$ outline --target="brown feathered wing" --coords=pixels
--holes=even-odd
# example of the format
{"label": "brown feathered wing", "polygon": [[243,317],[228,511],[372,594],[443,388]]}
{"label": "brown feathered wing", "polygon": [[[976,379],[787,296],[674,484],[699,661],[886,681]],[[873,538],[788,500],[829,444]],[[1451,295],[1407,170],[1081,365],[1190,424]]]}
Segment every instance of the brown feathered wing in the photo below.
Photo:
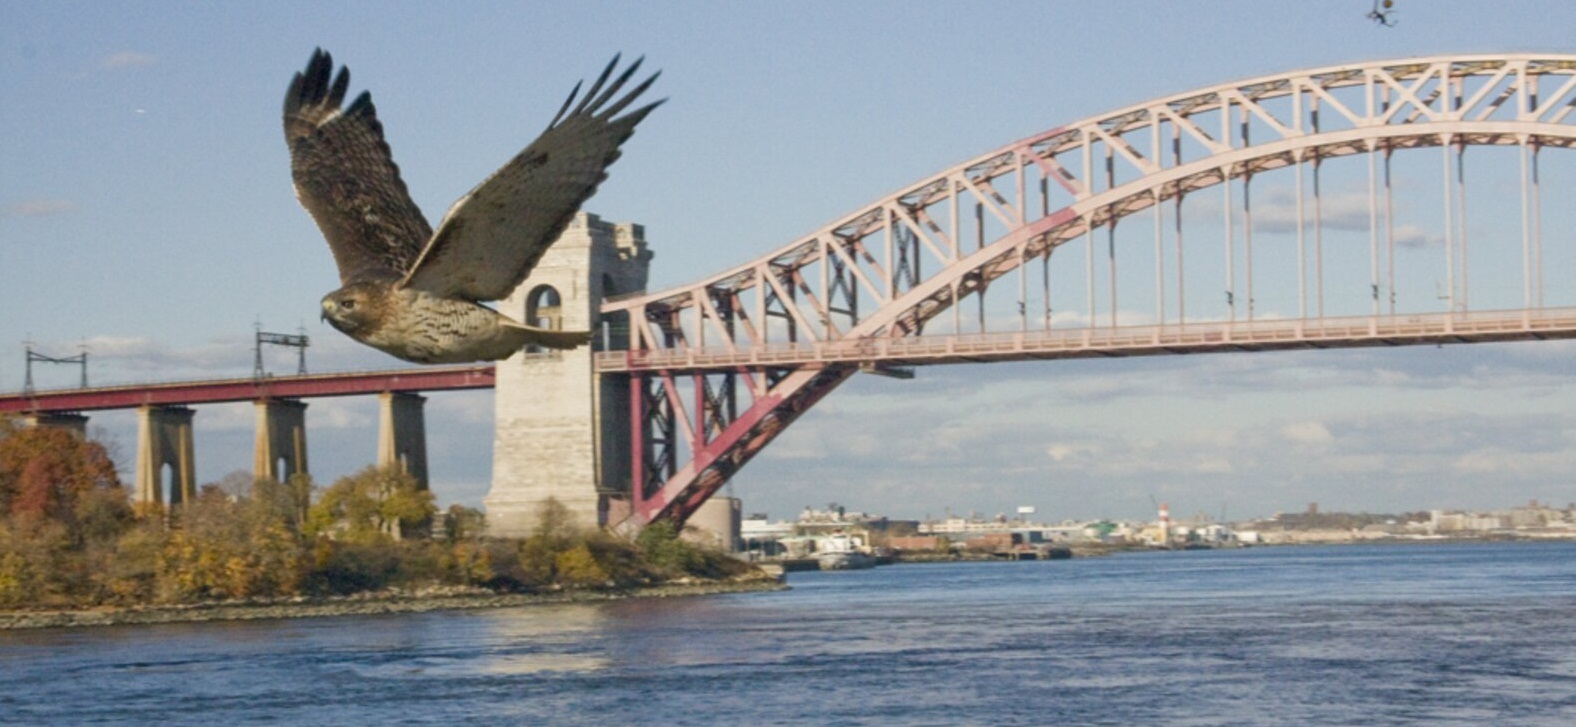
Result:
{"label": "brown feathered wing", "polygon": [[343,68],[332,79],[333,62],[329,53],[316,49],[305,71],[295,75],[284,101],[283,118],[297,197],[318,224],[333,253],[343,285],[358,281],[399,279],[410,270],[432,230],[411,197],[393,161],[369,93],[363,92],[345,109],[340,108],[350,81],[348,69]]}
{"label": "brown feathered wing", "polygon": [[639,59],[608,85],[618,60],[616,56],[571,112],[580,88],[576,87],[547,129],[519,154],[452,206],[401,284],[442,296],[478,301],[498,300],[508,296],[529,274],[549,246],[556,240],[583,202],[595,192],[607,169],[619,156],[619,146],[632,135],[635,127],[661,100],[617,117],[657,79],[656,73],[621,98],[608,104],[640,66]]}

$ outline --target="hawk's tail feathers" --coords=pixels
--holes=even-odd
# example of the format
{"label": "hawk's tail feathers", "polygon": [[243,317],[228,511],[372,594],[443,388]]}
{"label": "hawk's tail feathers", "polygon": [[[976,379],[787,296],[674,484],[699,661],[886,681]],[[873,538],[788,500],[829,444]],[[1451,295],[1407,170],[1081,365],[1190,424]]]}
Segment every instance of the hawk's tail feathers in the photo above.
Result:
{"label": "hawk's tail feathers", "polygon": [[591,336],[590,331],[568,331],[545,329],[519,324],[512,324],[511,327],[516,327],[525,333],[525,345],[535,345],[553,349],[566,350],[573,349],[589,343]]}

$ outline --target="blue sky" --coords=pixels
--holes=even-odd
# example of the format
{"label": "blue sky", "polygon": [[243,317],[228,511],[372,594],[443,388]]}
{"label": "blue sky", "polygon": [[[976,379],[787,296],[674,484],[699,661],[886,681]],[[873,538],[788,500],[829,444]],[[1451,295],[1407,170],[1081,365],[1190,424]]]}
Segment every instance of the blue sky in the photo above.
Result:
{"label": "blue sky", "polygon": [[[654,94],[672,99],[644,124],[588,209],[609,219],[643,223],[655,253],[652,287],[670,286],[747,261],[918,178],[1046,128],[1146,99],[1247,76],[1359,60],[1449,53],[1575,50],[1576,5],[1565,1],[1499,3],[1399,0],[1397,27],[1379,28],[1364,18],[1370,2],[639,3],[41,3],[0,0],[0,292],[0,390],[21,388],[24,338],[59,356],[88,345],[95,382],[250,374],[252,325],[313,336],[308,365],[320,371],[395,363],[317,323],[317,299],[338,284],[325,244],[293,197],[278,115],[285,85],[318,45],[352,68],[352,90],[371,89],[400,169],[418,204],[432,219],[536,135],[576,80],[596,73],[617,50],[664,70]],[[1318,501],[1327,509],[1374,510],[1503,506],[1527,499],[1576,500],[1576,398],[1569,343],[931,368],[909,383],[859,377],[820,404],[743,472],[733,487],[749,508],[780,515],[829,501],[904,516],[1035,506],[1047,517],[1144,516],[1151,495],[1171,501],[1174,513],[1262,514]],[[428,409],[435,487],[441,500],[478,503],[488,484],[490,393],[434,395]],[[363,466],[375,452],[373,402],[324,399],[309,409],[313,472],[324,481]],[[198,414],[199,480],[210,481],[250,464],[251,412],[247,406],[205,407]],[[133,431],[129,413],[94,416],[129,468]],[[72,384],[73,370],[38,370],[40,386]],[[1546,244],[1575,247],[1568,228]]]}

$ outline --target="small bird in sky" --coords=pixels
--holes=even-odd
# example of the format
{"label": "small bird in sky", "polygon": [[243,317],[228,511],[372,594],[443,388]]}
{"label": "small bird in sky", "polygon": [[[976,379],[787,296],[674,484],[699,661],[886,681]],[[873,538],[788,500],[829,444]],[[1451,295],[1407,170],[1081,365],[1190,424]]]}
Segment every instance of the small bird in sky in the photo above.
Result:
{"label": "small bird in sky", "polygon": [[317,48],[304,71],[296,74],[284,99],[283,120],[297,197],[322,230],[336,262],[342,286],[321,299],[322,316],[336,329],[367,345],[415,363],[455,363],[503,359],[529,345],[568,350],[588,342],[590,332],[552,330],[525,325],[480,303],[506,298],[527,276],[600,182],[639,122],[664,101],[653,102],[620,116],[661,74],[654,74],[620,97],[614,98],[640,67],[639,59],[613,79],[617,55],[582,97],[578,83],[545,131],[512,159],[451,206],[434,231],[411,198],[392,157],[368,91],[341,109],[349,84],[348,68],[334,74],[331,54]]}

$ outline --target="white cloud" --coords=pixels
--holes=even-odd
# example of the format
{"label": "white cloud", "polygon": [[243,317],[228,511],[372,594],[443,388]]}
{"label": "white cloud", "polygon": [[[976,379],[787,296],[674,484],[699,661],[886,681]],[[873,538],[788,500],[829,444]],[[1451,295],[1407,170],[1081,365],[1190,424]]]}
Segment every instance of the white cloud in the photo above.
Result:
{"label": "white cloud", "polygon": [[[90,372],[95,384],[175,380],[189,378],[218,378],[250,375],[252,368],[251,342],[237,338],[215,341],[193,348],[175,349],[153,338],[142,336],[96,336],[80,342],[90,356]],[[74,344],[60,343],[55,348],[77,348]]]}
{"label": "white cloud", "polygon": [[[1371,218],[1369,198],[1365,190],[1323,194],[1317,218],[1311,195],[1304,200],[1302,220],[1304,230],[1312,231],[1317,223],[1327,230],[1368,232],[1371,222],[1377,222],[1381,242],[1386,234],[1386,223],[1382,204],[1376,218]],[[1292,233],[1296,231],[1298,218],[1295,191],[1277,185],[1254,195],[1252,211],[1253,228],[1256,232],[1275,233]],[[1433,234],[1415,223],[1396,224],[1393,231],[1395,243],[1404,248],[1443,247],[1444,236]],[[1198,214],[1206,219],[1218,217],[1221,212],[1221,201],[1210,194],[1197,199]]]}
{"label": "white cloud", "polygon": [[[202,407],[195,421],[199,438],[204,434],[223,432],[251,432],[255,430],[256,420],[255,408],[253,404],[242,402],[209,405]],[[198,446],[203,446],[203,442],[199,439]]]}
{"label": "white cloud", "polygon": [[369,430],[379,426],[375,415],[369,412],[369,405],[356,400],[337,398],[319,398],[310,400],[307,414],[309,427],[314,428],[352,430]]}
{"label": "white cloud", "polygon": [[[990,511],[1032,501],[1057,517],[1073,514],[1124,516],[1147,505],[1145,493],[1164,494],[1179,508],[1211,508],[1229,500],[1234,515],[1264,514],[1315,499],[1333,508],[1387,512],[1434,507],[1491,507],[1532,497],[1547,498],[1576,471],[1576,423],[1558,403],[1570,400],[1568,359],[1542,351],[1564,344],[1413,349],[956,367],[923,370],[915,383],[858,382],[830,397],[740,475],[752,508],[780,511],[784,505],[864,497],[857,505],[904,516],[938,511],[943,504]],[[778,445],[791,444],[798,458],[790,462]],[[792,496],[776,494],[792,478]]]}
{"label": "white cloud", "polygon": [[1404,248],[1444,248],[1444,236],[1429,234],[1419,226],[1414,224],[1402,224],[1394,227],[1394,240],[1397,245]]}
{"label": "white cloud", "polygon": [[[1297,226],[1296,199],[1293,191],[1282,187],[1275,187],[1255,196],[1252,210],[1254,230],[1268,232],[1294,232]],[[1366,193],[1348,192],[1322,195],[1318,219],[1327,229],[1352,230],[1367,230],[1369,226],[1369,200]],[[1305,229],[1311,229],[1315,222],[1313,199],[1304,200],[1303,221]]]}
{"label": "white cloud", "polygon": [[1491,447],[1463,453],[1448,464],[1448,469],[1455,474],[1471,476],[1537,476],[1569,479],[1572,472],[1576,470],[1576,454],[1566,450],[1535,452],[1520,452]]}
{"label": "white cloud", "polygon": [[156,62],[156,57],[147,53],[135,51],[121,51],[105,57],[101,65],[103,69],[110,70],[149,66]]}
{"label": "white cloud", "polygon": [[819,431],[800,425],[789,429],[772,442],[771,446],[762,452],[761,459],[766,460],[796,461],[798,460],[815,461],[824,460],[828,456],[823,443],[824,438]]}
{"label": "white cloud", "polygon": [[1292,443],[1306,445],[1326,445],[1331,443],[1334,439],[1327,427],[1323,423],[1316,421],[1304,421],[1284,425],[1280,430],[1281,437]]}
{"label": "white cloud", "polygon": [[1061,443],[1054,443],[1047,448],[1047,453],[1053,461],[1059,463],[1090,462],[1098,452],[1094,446],[1083,444]]}
{"label": "white cloud", "polygon": [[1227,456],[1203,454],[1194,457],[1191,463],[1193,472],[1204,474],[1225,474],[1233,472],[1234,468],[1231,461]]}

